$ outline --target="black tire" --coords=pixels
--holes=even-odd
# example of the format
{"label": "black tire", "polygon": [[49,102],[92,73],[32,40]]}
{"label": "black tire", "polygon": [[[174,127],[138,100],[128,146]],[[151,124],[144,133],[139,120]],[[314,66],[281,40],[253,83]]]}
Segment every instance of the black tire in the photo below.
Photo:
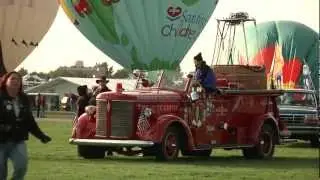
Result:
{"label": "black tire", "polygon": [[318,136],[315,136],[310,139],[310,143],[311,147],[318,148],[316,147],[320,147],[320,140]]}
{"label": "black tire", "polygon": [[166,131],[166,132],[161,142],[162,143],[157,144],[156,147],[157,151],[156,152],[156,159],[159,160],[165,161],[174,160],[178,158],[180,148],[179,137],[179,132],[176,128],[172,127],[169,127]]}
{"label": "black tire", "polygon": [[77,146],[78,154],[79,156],[84,158],[87,159],[103,159],[105,156],[105,151],[104,149],[100,147],[88,146],[83,146],[79,145]]}
{"label": "black tire", "polygon": [[275,130],[270,125],[266,124],[264,124],[259,135],[259,143],[254,146],[255,147],[242,149],[243,156],[248,159],[268,159],[272,158],[274,153],[275,147]]}

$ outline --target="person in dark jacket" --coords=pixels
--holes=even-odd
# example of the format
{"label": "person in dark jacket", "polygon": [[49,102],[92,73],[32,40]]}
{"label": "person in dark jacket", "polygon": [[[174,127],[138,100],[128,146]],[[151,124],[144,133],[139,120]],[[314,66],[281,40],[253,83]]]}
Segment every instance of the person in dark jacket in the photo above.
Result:
{"label": "person in dark jacket", "polygon": [[47,143],[52,140],[50,137],[43,133],[37,124],[33,116],[27,95],[23,92],[22,87],[22,78],[20,74],[16,72],[8,72],[2,79],[0,86],[0,180],[5,180],[7,177],[7,162],[9,158],[12,162],[14,170],[12,179],[17,180],[23,180],[27,171],[28,158],[27,155],[27,149],[25,141],[29,139],[29,133],[40,139],[42,143]]}
{"label": "person in dark jacket", "polygon": [[195,75],[196,81],[195,86],[200,86],[205,89],[206,94],[207,93],[211,93],[216,92],[216,76],[212,68],[209,67],[203,59],[201,52],[194,57],[194,62],[196,69]]}
{"label": "person in dark jacket", "polygon": [[84,86],[79,86],[77,89],[78,94],[79,96],[76,103],[77,105],[77,109],[76,116],[77,118],[81,116],[85,111],[85,108],[89,103],[88,89],[86,85],[82,85]]}
{"label": "person in dark jacket", "polygon": [[92,105],[96,105],[96,97],[99,93],[111,91],[112,90],[107,87],[107,83],[110,81],[106,79],[106,76],[101,76],[100,78],[96,80],[96,82],[99,86],[94,90],[93,95],[90,99],[89,104]]}

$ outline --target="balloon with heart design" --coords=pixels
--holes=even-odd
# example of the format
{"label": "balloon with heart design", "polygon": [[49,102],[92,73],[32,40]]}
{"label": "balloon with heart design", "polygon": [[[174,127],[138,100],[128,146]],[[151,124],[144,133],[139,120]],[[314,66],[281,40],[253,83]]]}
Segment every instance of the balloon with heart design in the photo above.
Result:
{"label": "balloon with heart design", "polygon": [[125,68],[150,70],[159,69],[175,69],[180,63],[184,56],[191,47],[207,23],[213,12],[217,4],[218,0],[206,0],[202,1],[198,0],[132,0],[97,0],[93,1],[85,0],[60,0],[61,5],[68,16],[84,36],[103,52]]}

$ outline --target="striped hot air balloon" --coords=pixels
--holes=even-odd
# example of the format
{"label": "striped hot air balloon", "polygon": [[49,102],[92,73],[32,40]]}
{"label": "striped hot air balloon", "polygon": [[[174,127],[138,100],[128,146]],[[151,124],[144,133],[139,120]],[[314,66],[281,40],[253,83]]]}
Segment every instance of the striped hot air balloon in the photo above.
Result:
{"label": "striped hot air balloon", "polygon": [[[319,34],[304,24],[292,21],[269,21],[267,22],[259,23],[256,28],[253,26],[247,27],[246,33],[249,57],[249,63],[256,65],[264,65],[268,74],[269,80],[273,79],[276,81],[281,81],[283,88],[292,88],[304,86],[303,66],[308,66],[311,72],[310,77],[315,89],[319,89],[319,60],[318,56],[319,46]],[[239,48],[239,52],[241,57],[244,57],[239,59],[245,59],[244,51]],[[237,43],[240,48],[243,43],[242,40],[238,40]],[[240,60],[240,63],[246,63],[246,62]]]}

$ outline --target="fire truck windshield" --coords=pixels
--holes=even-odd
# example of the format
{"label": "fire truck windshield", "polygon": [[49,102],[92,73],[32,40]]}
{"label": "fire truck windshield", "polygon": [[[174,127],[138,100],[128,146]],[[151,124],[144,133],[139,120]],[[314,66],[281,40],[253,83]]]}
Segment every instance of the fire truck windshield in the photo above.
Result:
{"label": "fire truck windshield", "polygon": [[187,78],[184,78],[182,73],[180,72],[175,71],[171,70],[158,70],[154,71],[149,71],[144,73],[143,77],[142,77],[138,80],[141,81],[139,86],[136,87],[138,88],[163,88],[179,90],[184,90],[187,82]]}

